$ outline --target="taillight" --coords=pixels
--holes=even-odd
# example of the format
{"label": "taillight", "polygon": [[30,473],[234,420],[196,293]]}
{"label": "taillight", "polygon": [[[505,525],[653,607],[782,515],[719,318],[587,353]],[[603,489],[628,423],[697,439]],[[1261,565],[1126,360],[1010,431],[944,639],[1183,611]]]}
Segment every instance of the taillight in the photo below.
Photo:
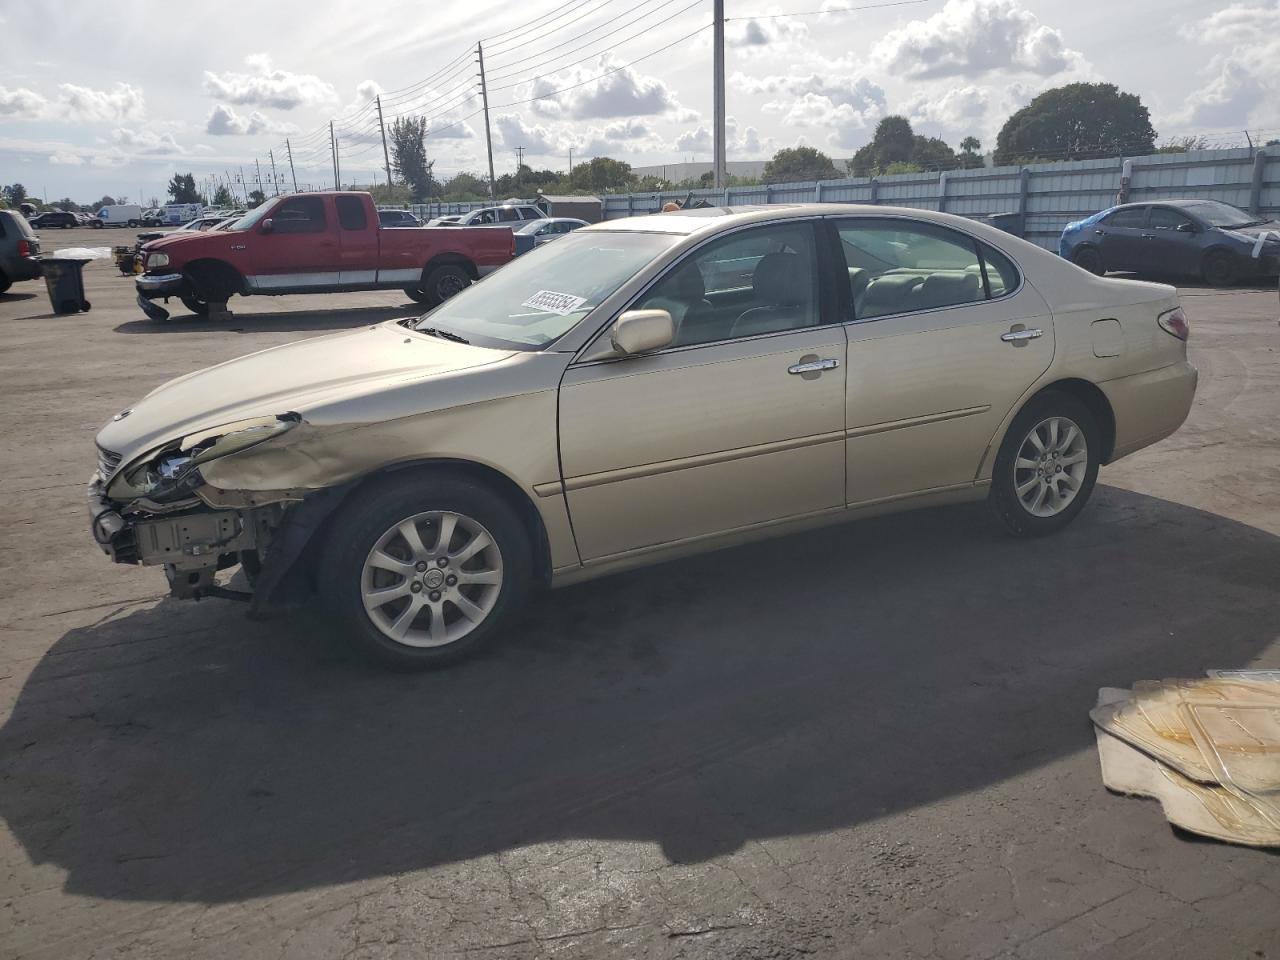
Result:
{"label": "taillight", "polygon": [[1183,341],[1188,340],[1190,331],[1189,323],[1181,306],[1160,315],[1158,319],[1158,325],[1168,333]]}
{"label": "taillight", "polygon": [[17,252],[19,257],[27,257],[31,255],[30,241],[23,239],[19,239],[17,246]]}

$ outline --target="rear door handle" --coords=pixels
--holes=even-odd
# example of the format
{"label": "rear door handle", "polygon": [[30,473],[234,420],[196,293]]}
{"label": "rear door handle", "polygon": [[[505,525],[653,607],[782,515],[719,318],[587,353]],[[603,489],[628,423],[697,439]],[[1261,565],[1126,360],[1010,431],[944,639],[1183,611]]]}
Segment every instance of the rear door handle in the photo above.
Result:
{"label": "rear door handle", "polygon": [[1001,335],[1001,340],[1019,346],[1025,345],[1025,342],[1041,337],[1043,334],[1042,330],[1038,328],[1032,328],[1028,329],[1018,329],[1012,330]]}
{"label": "rear door handle", "polygon": [[826,358],[797,363],[788,367],[788,373],[794,375],[802,375],[808,373],[817,373],[822,371],[835,369],[840,366],[839,360],[832,358]]}

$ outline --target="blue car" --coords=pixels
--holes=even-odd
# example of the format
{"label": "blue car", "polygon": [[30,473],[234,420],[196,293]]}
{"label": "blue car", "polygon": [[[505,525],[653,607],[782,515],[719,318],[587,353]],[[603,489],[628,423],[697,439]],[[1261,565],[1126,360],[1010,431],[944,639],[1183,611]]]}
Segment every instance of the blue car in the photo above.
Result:
{"label": "blue car", "polygon": [[1280,272],[1280,222],[1255,217],[1241,209],[1219,201],[1190,199],[1118,205],[1066,226],[1060,238],[1059,255],[1100,276],[1110,270],[1197,278],[1213,286],[1225,286],[1241,279],[1272,277]]}

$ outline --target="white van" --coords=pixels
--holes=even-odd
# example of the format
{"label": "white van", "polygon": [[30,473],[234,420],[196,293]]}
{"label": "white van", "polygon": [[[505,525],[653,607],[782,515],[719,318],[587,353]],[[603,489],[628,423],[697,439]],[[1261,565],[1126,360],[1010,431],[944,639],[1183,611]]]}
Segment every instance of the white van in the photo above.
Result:
{"label": "white van", "polygon": [[181,225],[189,222],[204,215],[204,208],[202,204],[196,203],[182,203],[180,204],[166,204],[163,209],[164,221],[165,225]]}
{"label": "white van", "polygon": [[135,227],[140,226],[143,218],[143,211],[139,205],[123,204],[103,206],[97,213],[92,227],[99,228],[110,226],[115,227]]}

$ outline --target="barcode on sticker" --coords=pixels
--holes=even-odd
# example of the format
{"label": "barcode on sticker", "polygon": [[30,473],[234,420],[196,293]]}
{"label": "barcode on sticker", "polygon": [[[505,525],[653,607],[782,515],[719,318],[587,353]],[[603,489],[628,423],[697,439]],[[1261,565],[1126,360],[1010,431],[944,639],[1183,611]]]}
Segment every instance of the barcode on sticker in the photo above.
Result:
{"label": "barcode on sticker", "polygon": [[586,302],[586,298],[547,290],[541,290],[520,305],[563,316],[570,314]]}

